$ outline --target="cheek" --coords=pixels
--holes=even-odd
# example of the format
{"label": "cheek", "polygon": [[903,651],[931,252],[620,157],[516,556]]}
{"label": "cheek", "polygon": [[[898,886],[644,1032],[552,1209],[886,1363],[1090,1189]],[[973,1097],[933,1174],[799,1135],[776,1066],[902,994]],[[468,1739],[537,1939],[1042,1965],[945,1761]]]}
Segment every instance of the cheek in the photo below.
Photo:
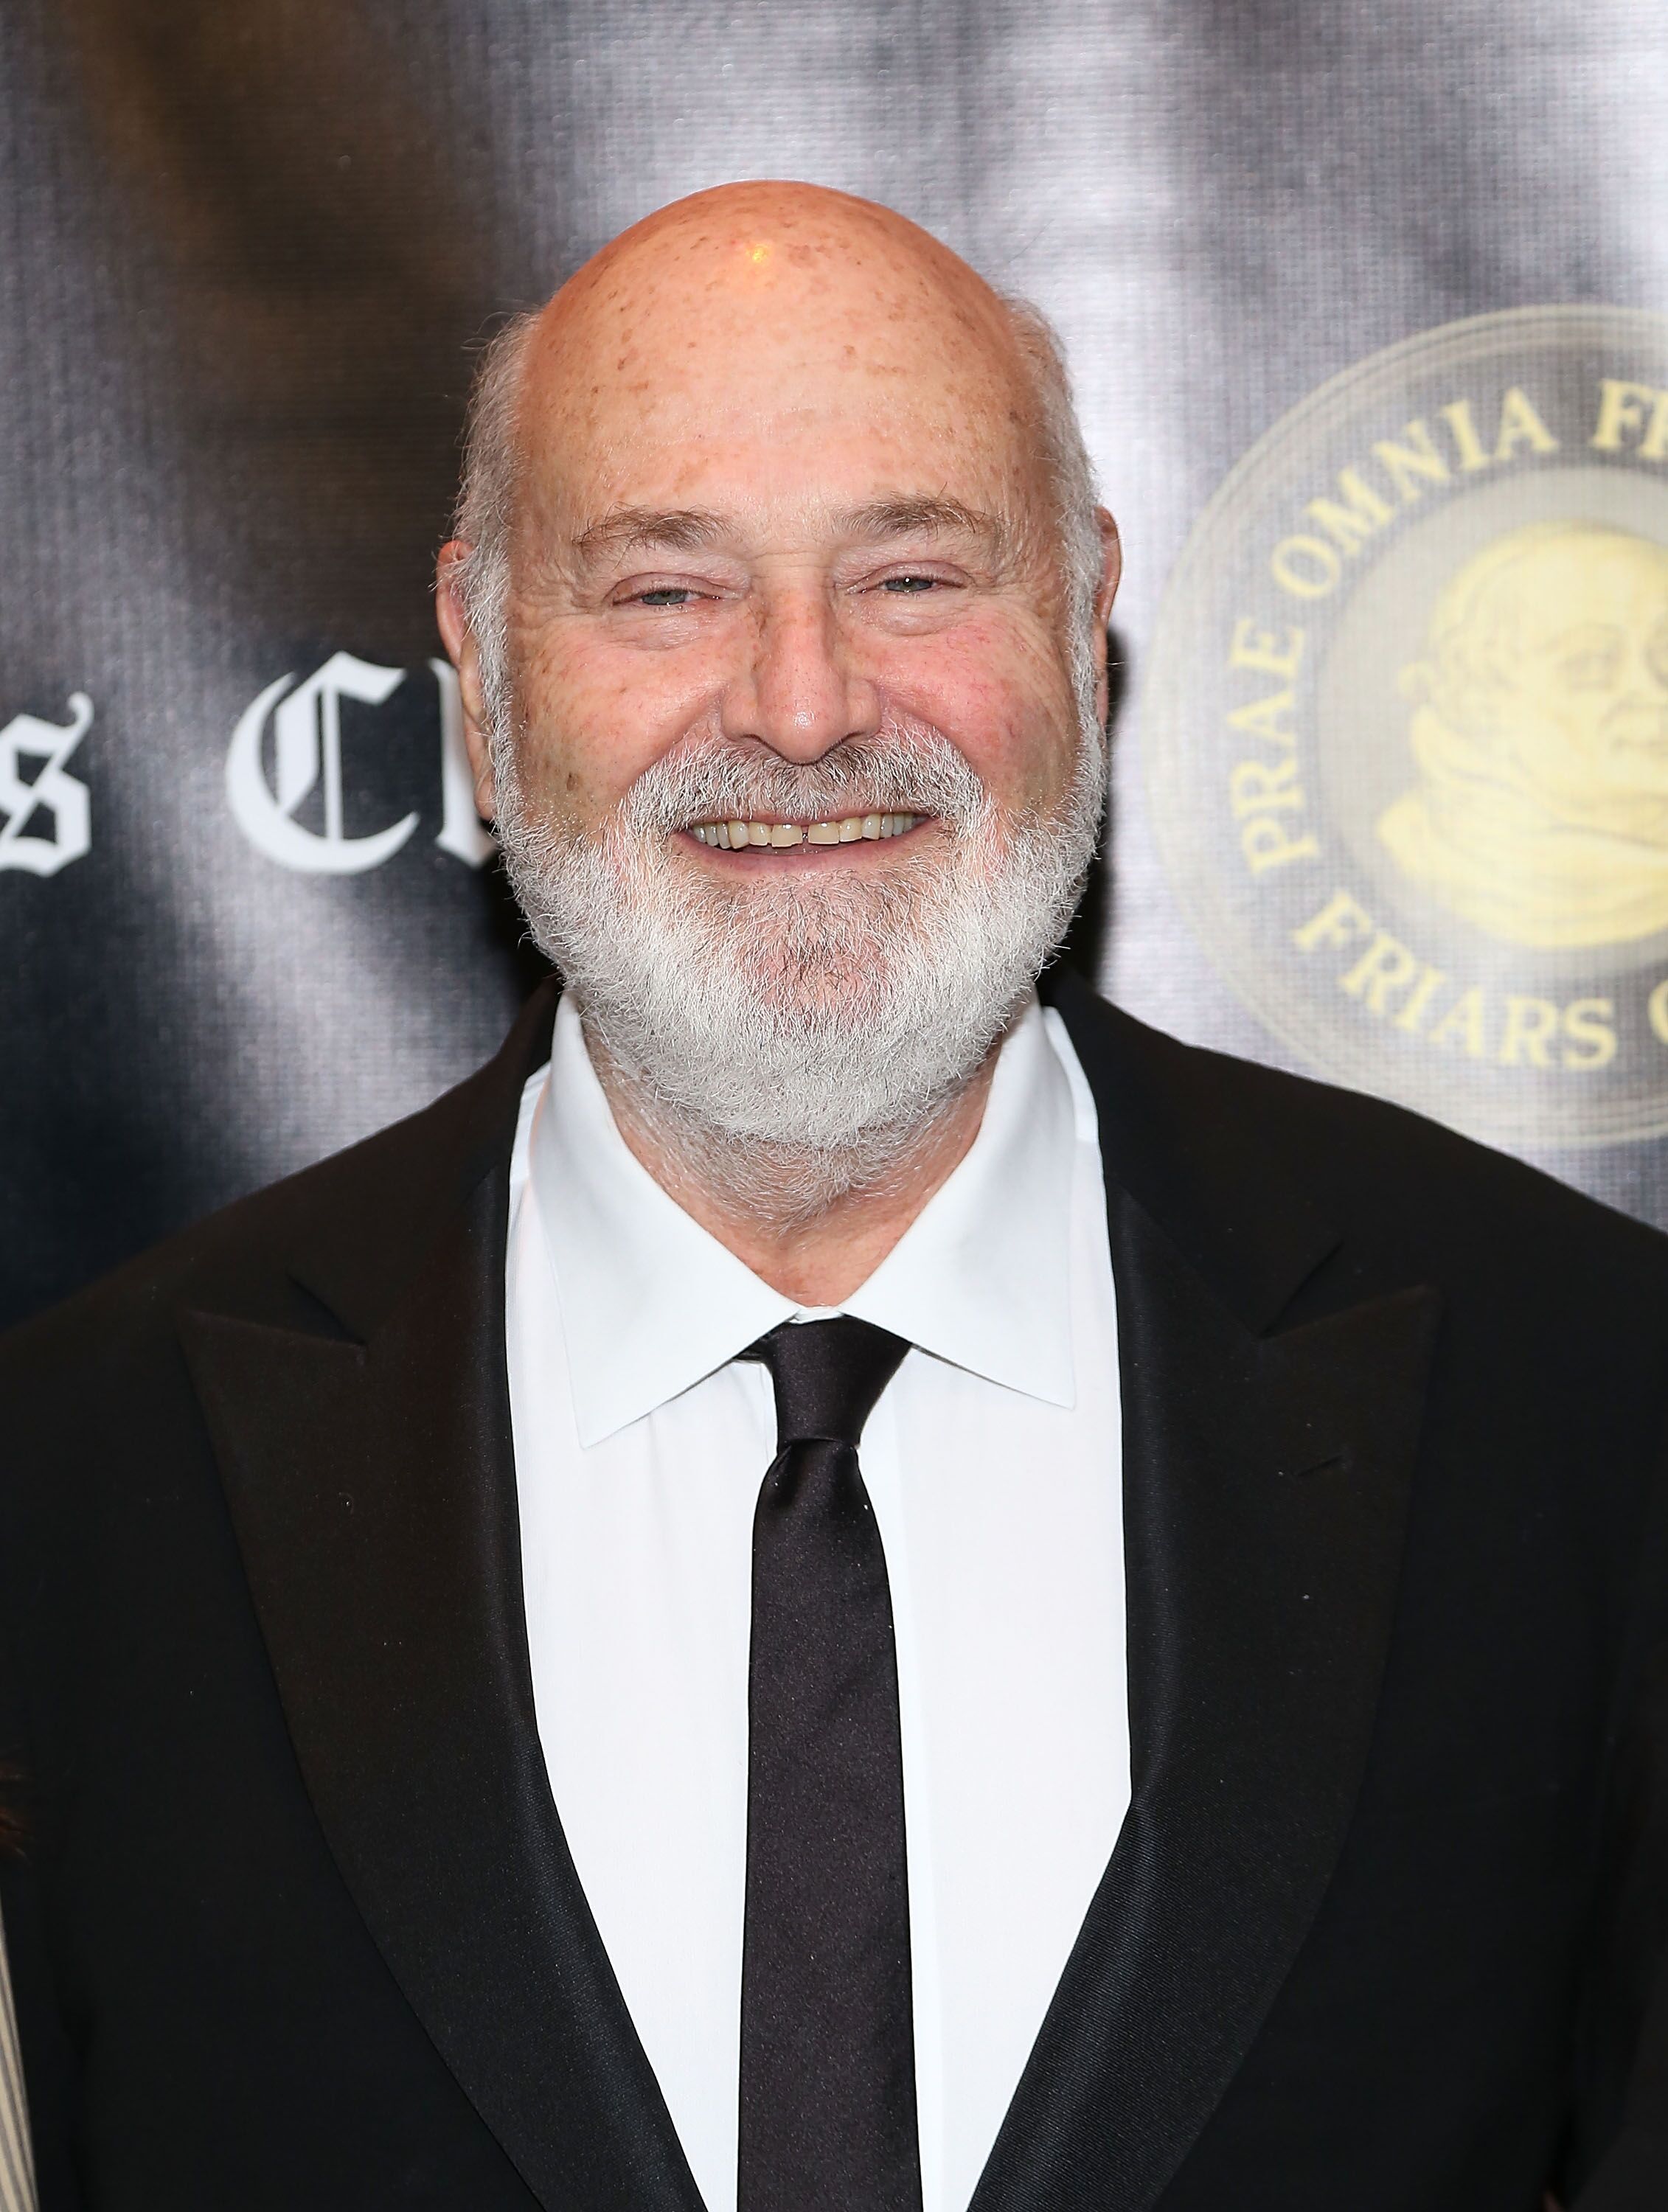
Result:
{"label": "cheek", "polygon": [[1058,652],[1047,639],[995,621],[968,624],[944,639],[916,641],[918,651],[887,672],[889,688],[900,707],[929,722],[957,746],[981,781],[1007,804],[1048,804],[1062,793],[1070,779],[1075,758],[1078,725],[1069,679]]}
{"label": "cheek", "polygon": [[518,658],[517,692],[525,729],[524,752],[529,777],[551,802],[575,817],[592,817],[612,809],[641,776],[709,711],[712,687],[708,672],[679,659],[625,655],[602,648],[577,627],[557,623],[524,647]]}
{"label": "cheek", "polygon": [[1595,720],[1579,699],[1567,698],[1550,707],[1523,710],[1519,716],[1519,749],[1528,760],[1547,775],[1580,778],[1592,770],[1596,734]]}

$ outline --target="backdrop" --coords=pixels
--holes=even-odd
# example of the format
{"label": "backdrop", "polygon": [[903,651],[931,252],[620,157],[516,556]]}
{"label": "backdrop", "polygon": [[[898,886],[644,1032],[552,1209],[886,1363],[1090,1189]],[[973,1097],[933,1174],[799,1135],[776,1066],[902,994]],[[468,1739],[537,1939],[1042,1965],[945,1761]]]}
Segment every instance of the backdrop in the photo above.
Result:
{"label": "backdrop", "polygon": [[666,200],[727,177],[799,174],[887,200],[1047,311],[1067,338],[1092,448],[1129,548],[1111,864],[1077,949],[1132,1011],[1188,1036],[1408,1099],[1651,1218],[1668,1218],[1668,335],[1665,34],[1655,0],[1409,1],[944,1],[826,7],[622,0],[606,12],[523,1],[9,0],[3,27],[8,132],[0,177],[0,507],[7,523],[0,686],[0,1170],[6,1181],[0,1311],[33,1310],[180,1224],[423,1103],[492,1049],[532,973],[463,791],[429,599],[472,357],[506,310],[536,301],[614,231]]}
{"label": "backdrop", "polygon": [[[1128,1007],[1184,1035],[1406,1099],[1651,1218],[1668,1221],[1668,74],[1659,0],[843,0],[840,7],[619,0],[606,10],[513,0],[9,0],[0,21],[0,511],[6,533],[0,685],[1,1316],[27,1314],[199,1213],[420,1105],[491,1051],[533,973],[467,805],[428,597],[472,356],[505,311],[535,301],[613,232],[666,200],[726,178],[801,175],[886,200],[1045,309],[1068,340],[1091,446],[1128,544],[1111,865],[1075,947]],[[0,2117],[0,2192],[20,2154]]]}

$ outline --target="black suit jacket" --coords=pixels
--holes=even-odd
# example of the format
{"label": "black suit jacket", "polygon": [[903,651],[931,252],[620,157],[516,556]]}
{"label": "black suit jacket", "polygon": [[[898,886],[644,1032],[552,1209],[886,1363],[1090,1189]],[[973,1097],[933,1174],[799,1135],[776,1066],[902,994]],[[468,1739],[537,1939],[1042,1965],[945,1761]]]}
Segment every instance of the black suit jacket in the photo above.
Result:
{"label": "black suit jacket", "polygon": [[[1536,2212],[1549,2181],[1597,2212],[1668,2204],[1668,1996],[1652,1996],[1668,1906],[1668,1531],[1659,1450],[1668,1337],[1668,1243],[1531,1173],[1385,1106],[1177,1044],[1065,981],[1054,993],[1099,1101],[1123,1387],[1134,1803],[974,2202],[982,2212]],[[694,2185],[575,1879],[536,1736],[521,1604],[502,1314],[508,1158],[521,1083],[549,1047],[548,988],[487,1069],[423,1114],[210,1221],[8,1340],[0,1352],[0,1745],[21,1771],[28,1839],[3,1888],[45,2207],[697,2212]]]}

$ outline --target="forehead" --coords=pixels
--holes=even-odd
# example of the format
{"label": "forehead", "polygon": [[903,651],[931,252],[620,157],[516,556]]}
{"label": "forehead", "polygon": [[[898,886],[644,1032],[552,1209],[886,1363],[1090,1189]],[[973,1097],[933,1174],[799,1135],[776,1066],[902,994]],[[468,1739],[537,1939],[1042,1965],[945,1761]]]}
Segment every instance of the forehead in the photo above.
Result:
{"label": "forehead", "polygon": [[1032,392],[1010,330],[995,297],[947,255],[947,269],[878,246],[775,236],[752,238],[740,226],[582,276],[547,310],[529,350],[519,414],[524,477],[544,505],[593,509],[600,502],[709,501],[727,481],[796,505],[938,490],[985,498],[1026,495],[1038,467]]}
{"label": "forehead", "polygon": [[1575,623],[1628,623],[1668,602],[1668,550],[1646,540],[1618,538],[1545,546],[1527,554],[1502,573],[1496,584],[1505,602],[1550,634],[1565,632]]}

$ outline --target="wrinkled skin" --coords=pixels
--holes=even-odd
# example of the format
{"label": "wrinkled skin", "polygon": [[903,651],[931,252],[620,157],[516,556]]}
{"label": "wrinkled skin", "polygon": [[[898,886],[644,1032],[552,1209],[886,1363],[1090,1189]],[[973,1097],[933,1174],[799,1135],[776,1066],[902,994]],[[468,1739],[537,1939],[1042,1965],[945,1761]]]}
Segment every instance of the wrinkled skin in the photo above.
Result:
{"label": "wrinkled skin", "polygon": [[[581,836],[605,822],[646,769],[681,745],[720,735],[805,763],[893,717],[931,726],[960,752],[1000,811],[1050,813],[1072,775],[1079,726],[1053,518],[1026,378],[1002,306],[975,272],[913,224],[876,205],[802,185],[727,186],[673,205],[622,234],[565,284],[543,313],[521,386],[509,629],[520,775],[529,802],[556,826]],[[703,1201],[698,1169],[672,1158],[606,1067],[599,1067],[624,1134],[677,1198],[770,1280],[837,1296],[870,1271],[972,1141],[988,1085],[988,1063],[926,1136],[911,1171],[776,1240]],[[895,868],[910,841],[943,834],[929,818],[902,839],[727,853],[674,831],[678,866],[747,873],[759,896],[780,897],[803,872]],[[478,655],[449,576],[456,546],[441,555],[438,616],[460,676],[478,805],[490,819],[494,804]],[[1104,623],[1117,580],[1117,533],[1105,516],[1099,683],[1105,713]]]}

